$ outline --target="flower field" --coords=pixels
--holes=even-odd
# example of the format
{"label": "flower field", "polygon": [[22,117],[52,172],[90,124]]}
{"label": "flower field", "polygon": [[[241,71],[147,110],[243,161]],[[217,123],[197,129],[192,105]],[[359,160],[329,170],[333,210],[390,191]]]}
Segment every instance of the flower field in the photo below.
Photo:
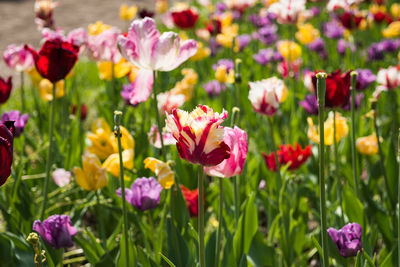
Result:
{"label": "flower field", "polygon": [[165,0],[156,0],[152,10],[123,4],[116,15],[127,27],[119,28],[99,20],[66,33],[58,22],[53,9],[62,9],[64,4],[45,0],[36,0],[33,7],[40,43],[10,44],[2,53],[2,59],[13,76],[0,78],[0,266],[178,266],[273,266],[370,266],[395,267],[400,265],[400,137],[399,133],[400,43],[400,2],[393,0],[204,0],[170,3]]}

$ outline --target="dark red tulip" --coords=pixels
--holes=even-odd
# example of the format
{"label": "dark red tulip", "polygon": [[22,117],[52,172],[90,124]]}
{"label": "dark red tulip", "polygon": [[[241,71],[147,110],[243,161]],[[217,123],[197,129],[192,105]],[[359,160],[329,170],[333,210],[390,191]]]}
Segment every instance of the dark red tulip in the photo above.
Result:
{"label": "dark red tulip", "polygon": [[350,12],[344,12],[343,14],[339,15],[338,16],[339,19],[342,25],[346,28],[350,30],[358,27],[363,19],[363,17],[361,16],[355,15],[354,13]]}
{"label": "dark red tulip", "polygon": [[[291,145],[280,145],[280,150],[277,151],[279,162],[281,166],[284,165],[289,164],[288,169],[291,170],[295,170],[299,168],[311,155],[311,146],[309,145],[302,149],[300,145],[296,143],[295,148]],[[268,168],[273,171],[277,171],[277,167],[276,162],[275,155],[274,151],[268,154],[262,152],[263,156]]]}
{"label": "dark red tulip", "polygon": [[6,80],[4,80],[1,76],[0,79],[0,104],[3,104],[9,99],[12,88],[12,78],[11,76]]}
{"label": "dark red tulip", "polygon": [[139,13],[139,17],[141,18],[150,17],[150,18],[154,17],[154,12],[146,9],[144,8],[140,10]]}
{"label": "dark red tulip", "polygon": [[13,142],[14,126],[14,122],[10,121],[8,121],[3,124],[0,124],[0,186],[4,184],[11,173],[11,169],[13,158]]}
{"label": "dark red tulip", "polygon": [[[328,75],[326,81],[325,105],[328,108],[340,107],[344,107],[348,103],[350,94],[350,70],[342,74],[340,69]],[[316,92],[317,78],[313,74],[312,80],[315,92]]]}
{"label": "dark red tulip", "polygon": [[197,21],[199,16],[196,12],[189,8],[189,9],[179,11],[171,12],[171,14],[174,24],[178,27],[182,29],[186,29],[193,28]]}
{"label": "dark red tulip", "polygon": [[218,19],[213,19],[205,25],[210,34],[212,35],[216,35],[220,33],[221,33],[222,28],[222,24],[220,20]]}
{"label": "dark red tulip", "polygon": [[[87,115],[87,106],[84,104],[83,103],[80,107],[80,118],[82,121],[86,119]],[[76,114],[77,110],[77,106],[75,105],[73,105],[71,109],[72,109],[71,112],[74,116]]]}
{"label": "dark red tulip", "polygon": [[71,43],[60,39],[47,39],[38,53],[32,48],[26,45],[25,47],[31,52],[33,56],[35,61],[35,65],[37,70],[42,77],[47,79],[53,83],[55,83],[65,78],[65,77],[71,70],[76,62],[78,57],[79,47],[75,46]]}
{"label": "dark red tulip", "polygon": [[389,23],[393,22],[393,18],[388,14],[383,12],[378,12],[374,14],[374,18],[375,22],[380,23],[384,22],[384,20],[387,24],[391,24]]}
{"label": "dark red tulip", "polygon": [[189,211],[190,217],[197,217],[198,215],[198,198],[199,194],[198,189],[192,190],[189,189],[182,185],[180,185],[182,193],[184,197]]}

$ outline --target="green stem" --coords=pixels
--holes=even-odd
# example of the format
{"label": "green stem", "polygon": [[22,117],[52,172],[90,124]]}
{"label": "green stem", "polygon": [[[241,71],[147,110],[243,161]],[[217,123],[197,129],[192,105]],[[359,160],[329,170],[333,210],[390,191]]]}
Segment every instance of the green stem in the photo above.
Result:
{"label": "green stem", "polygon": [[160,138],[161,146],[161,153],[163,157],[163,159],[166,163],[166,157],[164,143],[162,135],[162,128],[160,116],[158,108],[157,91],[156,81],[157,75],[156,71],[153,71],[153,95],[154,111],[156,115],[157,124]]}
{"label": "green stem", "polygon": [[218,221],[217,236],[216,243],[215,262],[214,267],[218,267],[219,265],[219,261],[221,246],[222,226],[222,221],[223,201],[223,178],[218,178],[219,182],[219,202]]}
{"label": "green stem", "polygon": [[398,264],[400,264],[400,130],[399,128],[398,141],[398,159],[397,157],[398,163],[398,176],[399,174],[398,181],[398,219],[398,234],[397,238],[398,244]]}
{"label": "green stem", "polygon": [[[234,196],[235,216],[235,227],[239,226],[238,225],[240,214],[240,196],[239,191],[240,179],[239,181],[240,176],[234,176],[236,177],[232,177],[232,179],[234,190]],[[229,125],[233,128],[239,118],[240,109],[237,107],[233,107],[232,110],[231,125]]]}
{"label": "green stem", "polygon": [[320,205],[321,227],[321,234],[323,255],[322,262],[322,267],[329,267],[328,247],[327,242],[327,233],[326,210],[326,195],[325,191],[324,162],[324,117],[325,99],[326,77],[326,73],[319,73],[316,75],[317,79],[317,92],[319,111],[319,133],[320,137],[319,150],[319,171],[320,193]]}
{"label": "green stem", "polygon": [[273,131],[273,125],[272,118],[270,117],[268,117],[268,121],[270,132],[270,136],[272,149],[274,153],[277,168],[276,175],[276,182],[278,195],[278,199],[279,199],[280,191],[282,184],[282,179],[280,171],[280,167],[279,158],[277,153],[275,141]]}
{"label": "green stem", "polygon": [[204,177],[204,173],[203,166],[199,165],[198,168],[198,186],[199,190],[198,205],[199,212],[198,221],[198,226],[199,248],[199,266],[201,267],[205,267],[205,258],[204,237],[205,237],[204,230]]}
{"label": "green stem", "polygon": [[24,112],[25,110],[26,105],[25,104],[25,100],[24,83],[24,71],[22,71],[20,72],[21,88],[21,93],[20,91],[21,97],[21,112]]}
{"label": "green stem", "polygon": [[98,191],[95,191],[96,199],[97,217],[98,221],[100,240],[101,238],[103,248],[107,249],[106,241],[106,237],[105,233],[104,226],[103,218],[101,210],[100,197]]}
{"label": "green stem", "polygon": [[124,177],[124,170],[122,154],[121,134],[120,129],[120,121],[122,114],[123,113],[119,111],[115,111],[114,114],[114,120],[115,126],[114,131],[116,135],[118,142],[118,149],[120,168],[120,176],[121,196],[122,200],[123,220],[124,223],[123,228],[123,232],[125,244],[125,265],[127,267],[129,266],[129,257],[128,236],[127,211],[126,206],[125,190]]}
{"label": "green stem", "polygon": [[54,121],[55,113],[56,88],[56,84],[54,82],[53,84],[52,97],[53,95],[51,106],[50,124],[49,131],[49,143],[47,159],[46,166],[46,174],[44,184],[43,197],[42,208],[41,206],[40,220],[44,220],[44,214],[47,203],[48,197],[48,191],[50,175],[51,163],[53,157],[52,153],[53,141]]}
{"label": "green stem", "polygon": [[61,248],[59,250],[59,266],[62,267],[63,267],[64,252],[64,250],[65,249]]}
{"label": "green stem", "polygon": [[355,127],[355,96],[356,84],[356,80],[358,73],[354,70],[351,74],[351,127],[352,131],[351,133],[351,137],[352,143],[351,141],[352,151],[352,162],[353,180],[354,184],[355,192],[358,198],[360,197],[358,188],[359,188],[358,184],[357,173],[356,152],[356,148]]}
{"label": "green stem", "polygon": [[39,133],[42,129],[42,122],[40,109],[39,100],[38,102],[37,88],[36,88],[33,86],[31,86],[32,93],[34,100],[35,108],[37,113],[39,124]]}

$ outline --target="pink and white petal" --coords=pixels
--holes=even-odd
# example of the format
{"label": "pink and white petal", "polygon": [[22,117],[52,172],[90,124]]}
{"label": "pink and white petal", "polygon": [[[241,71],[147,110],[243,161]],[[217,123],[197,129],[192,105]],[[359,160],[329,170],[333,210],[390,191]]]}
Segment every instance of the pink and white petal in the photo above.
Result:
{"label": "pink and white petal", "polygon": [[184,62],[197,53],[198,47],[197,43],[195,40],[191,40],[191,39],[183,42],[180,47],[178,57],[177,59],[175,68],[182,64]]}
{"label": "pink and white petal", "polygon": [[133,89],[130,95],[130,101],[129,99],[130,104],[135,105],[136,105],[147,100],[149,97],[151,93],[153,84],[153,72],[152,70],[144,69],[140,69],[137,75],[133,84]]}
{"label": "pink and white petal", "polygon": [[179,52],[180,39],[178,34],[171,32],[164,32],[160,37],[156,44],[153,48],[151,56],[151,63],[155,70],[165,71],[169,71],[173,70],[176,63]]}

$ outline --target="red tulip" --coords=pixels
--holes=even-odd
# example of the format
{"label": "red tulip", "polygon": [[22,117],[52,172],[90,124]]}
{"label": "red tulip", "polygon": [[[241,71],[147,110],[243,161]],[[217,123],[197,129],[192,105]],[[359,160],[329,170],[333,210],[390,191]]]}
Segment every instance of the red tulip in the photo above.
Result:
{"label": "red tulip", "polygon": [[189,211],[190,217],[197,217],[198,215],[198,193],[199,195],[198,189],[192,190],[189,189],[182,185],[180,185],[181,190],[184,197],[186,201],[186,205],[187,205]]}
{"label": "red tulip", "polygon": [[6,124],[0,124],[0,186],[4,184],[11,173],[11,168],[13,157],[13,142],[14,126],[14,122],[8,121],[4,123]]}
{"label": "red tulip", "polygon": [[47,79],[53,83],[55,83],[60,80],[64,79],[66,75],[70,72],[76,62],[78,57],[79,47],[75,46],[71,43],[60,39],[49,39],[43,44],[41,50],[37,53],[32,47],[26,46],[32,54],[34,58],[36,68],[42,77]]}
{"label": "red tulip", "polygon": [[3,104],[9,99],[12,88],[12,78],[11,76],[6,80],[4,80],[1,76],[0,79],[0,104]]}
{"label": "red tulip", "polygon": [[[350,70],[342,74],[340,69],[330,74],[327,76],[326,83],[325,106],[329,108],[338,107],[343,107],[348,103],[350,95]],[[312,80],[315,92],[316,92],[316,88],[317,78],[313,74]]]}
{"label": "red tulip", "polygon": [[222,24],[220,20],[218,19],[212,19],[211,21],[206,24],[206,28],[209,32],[212,35],[216,35],[220,33],[221,33],[222,28]]}
{"label": "red tulip", "polygon": [[[84,104],[83,103],[80,107],[80,118],[82,121],[86,119],[87,115],[87,106]],[[77,110],[77,105],[72,105],[71,109],[71,113],[74,115],[76,114]]]}
{"label": "red tulip", "polygon": [[344,27],[350,30],[358,27],[363,19],[363,17],[361,16],[356,15],[351,12],[344,12],[344,13],[338,16],[338,17],[340,21]]}
{"label": "red tulip", "polygon": [[185,29],[193,28],[197,21],[199,16],[195,11],[189,8],[189,9],[178,11],[171,12],[171,14],[173,21],[176,26],[180,28]]}
{"label": "red tulip", "polygon": [[[300,145],[296,143],[295,148],[291,145],[280,145],[280,150],[277,152],[280,165],[284,165],[289,164],[288,170],[294,170],[299,168],[311,155],[311,146],[306,146],[303,150]],[[277,171],[276,161],[274,151],[269,154],[262,153],[268,168],[273,171]]]}

